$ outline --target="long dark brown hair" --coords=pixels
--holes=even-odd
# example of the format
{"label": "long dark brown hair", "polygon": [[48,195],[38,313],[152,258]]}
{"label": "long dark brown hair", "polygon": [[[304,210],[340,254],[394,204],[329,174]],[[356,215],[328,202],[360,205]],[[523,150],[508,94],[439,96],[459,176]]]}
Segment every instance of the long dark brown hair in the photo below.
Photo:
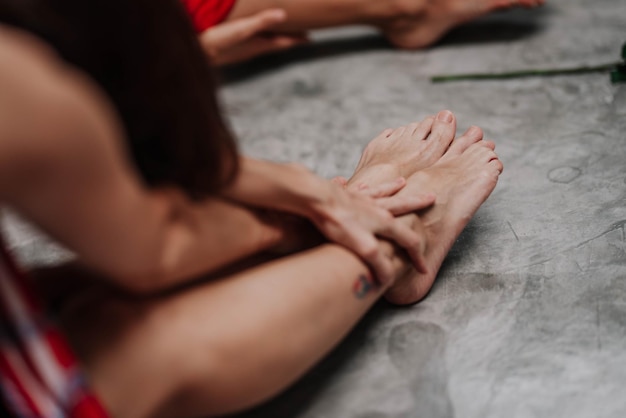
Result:
{"label": "long dark brown hair", "polygon": [[220,114],[216,96],[216,86],[211,69],[179,0],[0,0],[0,22],[30,31],[51,45],[69,63],[84,71],[104,89],[117,109],[126,129],[127,141],[136,164],[148,186],[173,185],[183,188],[192,198],[201,198],[216,192],[237,174],[237,157],[235,143]]}

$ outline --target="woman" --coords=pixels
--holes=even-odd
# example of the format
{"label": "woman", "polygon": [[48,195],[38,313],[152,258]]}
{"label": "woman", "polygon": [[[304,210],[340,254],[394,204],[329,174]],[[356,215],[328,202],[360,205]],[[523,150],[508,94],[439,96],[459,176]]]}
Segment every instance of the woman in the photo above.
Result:
{"label": "woman", "polygon": [[[370,306],[402,276],[401,289],[416,288],[410,297],[421,298],[431,285],[442,254],[427,257],[424,229],[414,215],[394,219],[391,213],[409,212],[433,204],[433,194],[417,195],[424,179],[407,186],[388,165],[365,162],[352,186],[382,198],[376,202],[361,192],[351,192],[317,178],[299,167],[274,165],[239,158],[218,113],[210,73],[193,34],[175,0],[23,2],[19,0],[0,2],[0,20],[10,26],[29,30],[38,40],[4,26],[0,37],[0,148],[0,198],[77,253],[83,267],[67,267],[42,274],[35,289],[57,308],[61,324],[103,409],[87,385],[49,377],[50,361],[76,369],[74,359],[59,333],[48,346],[57,357],[45,361],[28,349],[33,327],[42,328],[36,317],[23,328],[14,301],[21,300],[29,307],[34,296],[24,289],[24,279],[5,253],[2,282],[18,290],[2,292],[7,343],[3,352],[3,382],[10,372],[22,371],[16,382],[37,393],[3,384],[6,405],[13,413],[28,416],[24,408],[35,408],[34,416],[82,416],[82,411],[123,417],[208,415],[239,410],[272,396],[303,373],[343,337]],[[429,179],[462,157],[470,166],[493,172],[493,183],[481,185],[482,195],[465,208],[472,214],[494,187],[500,163],[480,132],[468,132],[441,168],[438,161],[454,137],[453,117],[445,112],[414,127],[411,136],[424,131],[424,144],[437,150],[417,168],[433,165]],[[298,229],[294,230],[259,208],[287,211],[308,218],[329,240],[343,245],[327,244],[251,268],[236,263],[236,273],[216,273],[220,267],[275,247],[295,251],[309,238]],[[406,248],[423,277],[417,277],[400,250],[378,237],[385,236]],[[432,247],[444,255],[455,236],[445,231],[445,243]],[[44,316],[46,335],[50,334],[48,311],[33,307],[34,317]],[[376,142],[381,147],[397,134],[389,131]],[[191,280],[211,272],[215,279],[194,284]],[[441,217],[434,206],[430,218]],[[376,282],[367,263],[377,272]]]}

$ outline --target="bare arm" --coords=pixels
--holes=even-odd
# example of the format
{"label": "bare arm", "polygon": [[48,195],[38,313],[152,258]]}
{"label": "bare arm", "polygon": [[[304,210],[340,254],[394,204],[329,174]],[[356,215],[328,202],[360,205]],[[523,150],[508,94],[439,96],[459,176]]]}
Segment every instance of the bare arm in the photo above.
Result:
{"label": "bare arm", "polygon": [[274,29],[285,31],[298,31],[318,29],[333,26],[357,24],[375,24],[386,18],[395,17],[402,13],[416,9],[415,2],[400,0],[377,1],[357,0],[345,0],[341,1],[331,0],[237,0],[227,20],[234,20],[253,15],[267,9],[274,8],[281,8],[288,14],[288,20],[278,26]]}
{"label": "bare arm", "polygon": [[424,262],[421,250],[421,236],[394,216],[404,214],[430,206],[436,197],[432,194],[410,195],[400,199],[401,194],[395,194],[406,185],[406,179],[400,178],[372,189],[357,191],[347,189],[334,182],[320,178],[305,168],[294,164],[280,164],[247,158],[241,158],[240,172],[235,182],[224,191],[224,195],[236,202],[257,207],[263,207],[292,213],[309,219],[327,239],[341,245],[354,252],[373,268],[378,280],[384,283],[391,279],[391,264],[378,245],[378,237],[386,238],[396,243],[407,251],[418,270],[424,271]]}
{"label": "bare arm", "polygon": [[168,287],[271,246],[280,240],[282,230],[265,222],[253,212],[235,204],[218,199],[207,200],[201,204],[193,204],[179,192],[172,190],[151,191],[144,186],[129,162],[122,141],[123,135],[114,114],[100,92],[84,77],[61,64],[52,53],[32,39],[1,29],[0,71],[0,199],[18,210],[61,242],[78,253],[84,262],[118,280],[121,285],[134,290],[149,291]]}

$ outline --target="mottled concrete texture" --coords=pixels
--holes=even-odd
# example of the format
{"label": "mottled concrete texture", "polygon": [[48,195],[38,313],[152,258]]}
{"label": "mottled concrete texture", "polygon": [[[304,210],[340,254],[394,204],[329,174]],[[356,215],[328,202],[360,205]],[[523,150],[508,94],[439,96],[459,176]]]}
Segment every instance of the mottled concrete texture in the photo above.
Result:
{"label": "mottled concrete texture", "polygon": [[605,63],[616,60],[626,36],[626,0],[551,0],[540,10],[503,13],[458,30],[427,52],[392,51],[370,32],[357,30],[325,32],[316,46],[286,57],[259,62],[255,69],[241,70],[224,91],[224,99],[246,152],[264,158],[301,161],[324,176],[350,175],[365,144],[382,129],[417,120],[446,107],[456,112],[461,129],[477,123],[494,140],[506,169],[496,190],[459,239],[426,300],[410,308],[377,307],[341,347],[285,395],[246,417],[342,417],[365,418],[404,417],[435,418],[466,417],[626,417],[626,153],[626,86],[612,86],[607,75],[432,85],[428,76],[440,73],[499,71]]}
{"label": "mottled concrete texture", "polygon": [[[459,239],[442,270],[430,295],[420,304],[406,308],[377,306],[339,348],[283,396],[244,416],[248,417],[359,418],[414,417],[424,418],[483,417],[626,417],[626,86],[612,86],[606,74],[552,78],[434,85],[428,81],[432,74],[474,71],[495,71],[614,62],[626,37],[626,0],[549,0],[549,5],[539,10],[502,13],[456,31],[434,48],[420,52],[393,51],[372,31],[356,29],[320,33],[317,44],[283,56],[269,58],[230,72],[222,97],[245,152],[268,159],[302,162],[323,176],[350,175],[365,144],[382,129],[417,120],[446,107],[457,113],[460,130],[476,123],[494,140],[506,169],[496,190]],[[47,261],[60,255],[13,223],[14,243],[28,261]]]}

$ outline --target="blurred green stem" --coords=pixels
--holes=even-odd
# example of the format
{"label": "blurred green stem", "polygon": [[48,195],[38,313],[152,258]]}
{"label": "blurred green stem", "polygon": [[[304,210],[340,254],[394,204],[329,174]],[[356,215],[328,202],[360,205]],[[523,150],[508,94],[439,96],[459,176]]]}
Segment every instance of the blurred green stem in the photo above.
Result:
{"label": "blurred green stem", "polygon": [[469,74],[445,75],[432,77],[431,81],[434,83],[439,83],[459,81],[470,80],[498,80],[518,78],[557,76],[594,73],[601,72],[608,72],[616,69],[622,63],[615,63],[593,66],[584,66],[575,68],[561,69],[549,69],[527,70],[517,71],[502,73],[479,73]]}

